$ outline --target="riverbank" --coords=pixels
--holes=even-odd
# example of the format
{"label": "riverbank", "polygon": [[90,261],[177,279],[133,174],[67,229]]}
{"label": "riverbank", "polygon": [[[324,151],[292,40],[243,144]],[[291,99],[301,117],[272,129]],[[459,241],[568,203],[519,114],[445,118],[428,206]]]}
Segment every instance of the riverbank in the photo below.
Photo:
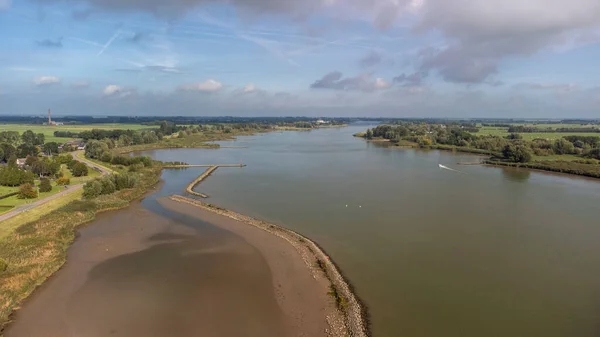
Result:
{"label": "riverbank", "polygon": [[180,196],[170,196],[171,200],[192,205],[202,210],[210,212],[262,230],[286,241],[301,255],[307,267],[315,279],[326,279],[325,286],[322,290],[331,296],[342,319],[338,318],[335,312],[331,312],[327,315],[329,324],[332,329],[333,336],[369,336],[366,309],[356,296],[348,282],[344,278],[334,263],[322,249],[311,240],[291,230],[237,213],[229,210],[193,199]]}
{"label": "riverbank", "polygon": [[140,172],[140,182],[135,188],[123,190],[88,201],[75,200],[66,205],[35,221],[21,224],[10,234],[0,240],[0,260],[7,264],[0,271],[0,332],[5,328],[14,309],[39,286],[65,263],[67,250],[75,238],[75,232],[78,226],[93,220],[98,213],[127,207],[131,201],[138,199],[153,187],[159,180],[162,167],[157,164]]}
{"label": "riverbank", "polygon": [[[520,168],[538,171],[554,173],[559,173],[574,176],[580,176],[600,179],[600,165],[580,163],[573,161],[551,160],[539,161],[535,161],[524,163],[520,163],[508,162],[500,160],[494,160],[502,155],[495,152],[468,147],[464,147],[439,144],[427,146],[421,146],[416,143],[406,143],[396,144],[386,139],[377,139],[371,140],[365,139],[365,141],[376,143],[385,143],[387,147],[397,149],[438,150],[474,154],[482,156],[480,163],[468,163],[472,165],[500,166]],[[365,138],[358,133],[355,137],[360,138]]]}

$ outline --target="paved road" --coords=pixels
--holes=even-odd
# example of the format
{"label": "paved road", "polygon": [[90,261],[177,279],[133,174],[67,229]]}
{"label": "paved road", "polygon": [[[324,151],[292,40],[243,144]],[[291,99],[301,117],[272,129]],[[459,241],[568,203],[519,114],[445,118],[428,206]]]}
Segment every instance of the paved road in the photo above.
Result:
{"label": "paved road", "polygon": [[[79,184],[75,185],[71,185],[63,191],[48,197],[29,204],[22,205],[17,207],[11,211],[0,215],[0,222],[4,221],[33,208],[42,205],[55,199],[75,191],[82,188],[84,184]],[[77,151],[73,153],[73,158],[100,172],[103,175],[113,173],[105,168],[98,165],[86,159],[80,158],[76,155],[84,151]]]}
{"label": "paved road", "polygon": [[[100,172],[104,175],[114,173],[104,167],[98,165],[93,162],[88,160],[84,158],[83,153],[84,151],[80,150],[82,151],[77,151],[73,152],[73,159],[74,159],[85,164],[90,167]],[[78,156],[81,155],[81,157]]]}
{"label": "paved road", "polygon": [[84,184],[78,184],[70,186],[62,191],[53,195],[37,201],[29,204],[25,204],[17,207],[13,210],[1,215],[0,216],[0,222],[11,218],[17,215],[29,210],[33,208],[44,204],[55,199],[65,195],[76,191],[82,188]]}

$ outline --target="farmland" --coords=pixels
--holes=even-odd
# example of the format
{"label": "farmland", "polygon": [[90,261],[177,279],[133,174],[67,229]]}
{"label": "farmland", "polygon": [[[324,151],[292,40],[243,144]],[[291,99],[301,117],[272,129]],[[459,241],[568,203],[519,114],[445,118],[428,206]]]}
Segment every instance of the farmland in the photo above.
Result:
{"label": "farmland", "polygon": [[151,129],[155,127],[138,124],[128,124],[108,123],[106,124],[79,124],[56,126],[46,126],[38,124],[0,124],[0,131],[16,131],[21,134],[25,131],[30,130],[37,134],[38,133],[44,134],[46,142],[53,142],[64,143],[72,138],[62,138],[54,137],[54,131],[66,131],[77,132],[86,131],[94,129],[110,130],[119,129],[128,130],[126,129],[135,130]]}
{"label": "farmland", "polygon": [[[543,130],[551,125],[536,125],[536,127],[540,129],[540,132],[528,133],[519,133],[525,140],[541,139],[554,140],[568,136],[572,135],[583,136],[600,136],[600,133],[588,133],[566,132],[543,132]],[[487,135],[505,137],[509,135],[508,128],[504,127],[494,127],[482,126],[479,132],[473,134],[481,136]],[[560,127],[555,125],[553,128]],[[563,127],[569,127],[568,125]]]}

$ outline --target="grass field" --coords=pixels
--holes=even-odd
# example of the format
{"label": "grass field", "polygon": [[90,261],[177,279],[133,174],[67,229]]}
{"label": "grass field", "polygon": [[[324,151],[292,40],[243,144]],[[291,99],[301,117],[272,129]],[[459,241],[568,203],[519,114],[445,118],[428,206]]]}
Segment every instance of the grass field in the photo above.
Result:
{"label": "grass field", "polygon": [[0,186],[0,196],[15,192],[18,190],[18,187],[2,186]]}
{"label": "grass field", "polygon": [[[566,132],[562,133],[544,132],[534,133],[520,133],[525,140],[531,140],[540,138],[543,139],[554,140],[568,136],[572,135],[585,136],[600,136],[600,133],[572,133]],[[492,127],[481,127],[480,131],[474,134],[481,136],[490,135],[504,137],[509,136],[508,128]]]}
{"label": "grass field", "polygon": [[61,208],[72,201],[81,199],[84,191],[80,189],[64,195],[42,205],[33,208],[4,221],[0,222],[0,239],[11,233],[16,228],[24,224],[35,221],[57,209]]}
{"label": "grass field", "polygon": [[60,186],[56,186],[52,182],[53,188],[50,192],[39,193],[38,198],[32,199],[19,199],[16,195],[0,200],[0,213],[3,213],[11,210],[10,206],[14,207],[35,202],[60,192],[64,189]]}
{"label": "grass field", "polygon": [[21,134],[25,131],[30,130],[36,133],[44,133],[46,142],[53,142],[64,143],[72,138],[60,138],[54,137],[54,131],[65,131],[78,132],[95,129],[102,129],[106,130],[119,129],[129,129],[134,130],[151,129],[155,127],[138,124],[127,124],[108,123],[104,124],[87,124],[75,125],[53,126],[47,126],[36,124],[0,124],[0,131],[16,131]]}
{"label": "grass field", "polygon": [[73,185],[84,183],[95,178],[100,176],[102,174],[101,173],[90,167],[88,167],[88,176],[78,177],[73,177],[71,172],[64,164],[62,165],[61,166],[61,170],[63,174],[63,177],[69,178],[70,180],[70,184]]}

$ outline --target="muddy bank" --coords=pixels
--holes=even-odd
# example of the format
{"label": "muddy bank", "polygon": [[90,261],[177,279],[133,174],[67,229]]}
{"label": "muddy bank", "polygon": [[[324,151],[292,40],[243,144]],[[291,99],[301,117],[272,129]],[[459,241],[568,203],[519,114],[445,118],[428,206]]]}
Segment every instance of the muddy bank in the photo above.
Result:
{"label": "muddy bank", "polygon": [[[276,237],[258,230],[232,231],[226,230],[231,224],[210,213],[199,214],[194,206],[163,200],[165,211],[158,215],[135,203],[129,209],[99,215],[95,221],[79,231],[79,237],[69,250],[65,266],[36,291],[16,314],[13,322],[5,331],[5,336],[206,336],[326,336],[328,327],[326,315],[334,304],[317,280],[308,271],[302,259],[289,244]],[[208,221],[218,223],[215,227]]]}

